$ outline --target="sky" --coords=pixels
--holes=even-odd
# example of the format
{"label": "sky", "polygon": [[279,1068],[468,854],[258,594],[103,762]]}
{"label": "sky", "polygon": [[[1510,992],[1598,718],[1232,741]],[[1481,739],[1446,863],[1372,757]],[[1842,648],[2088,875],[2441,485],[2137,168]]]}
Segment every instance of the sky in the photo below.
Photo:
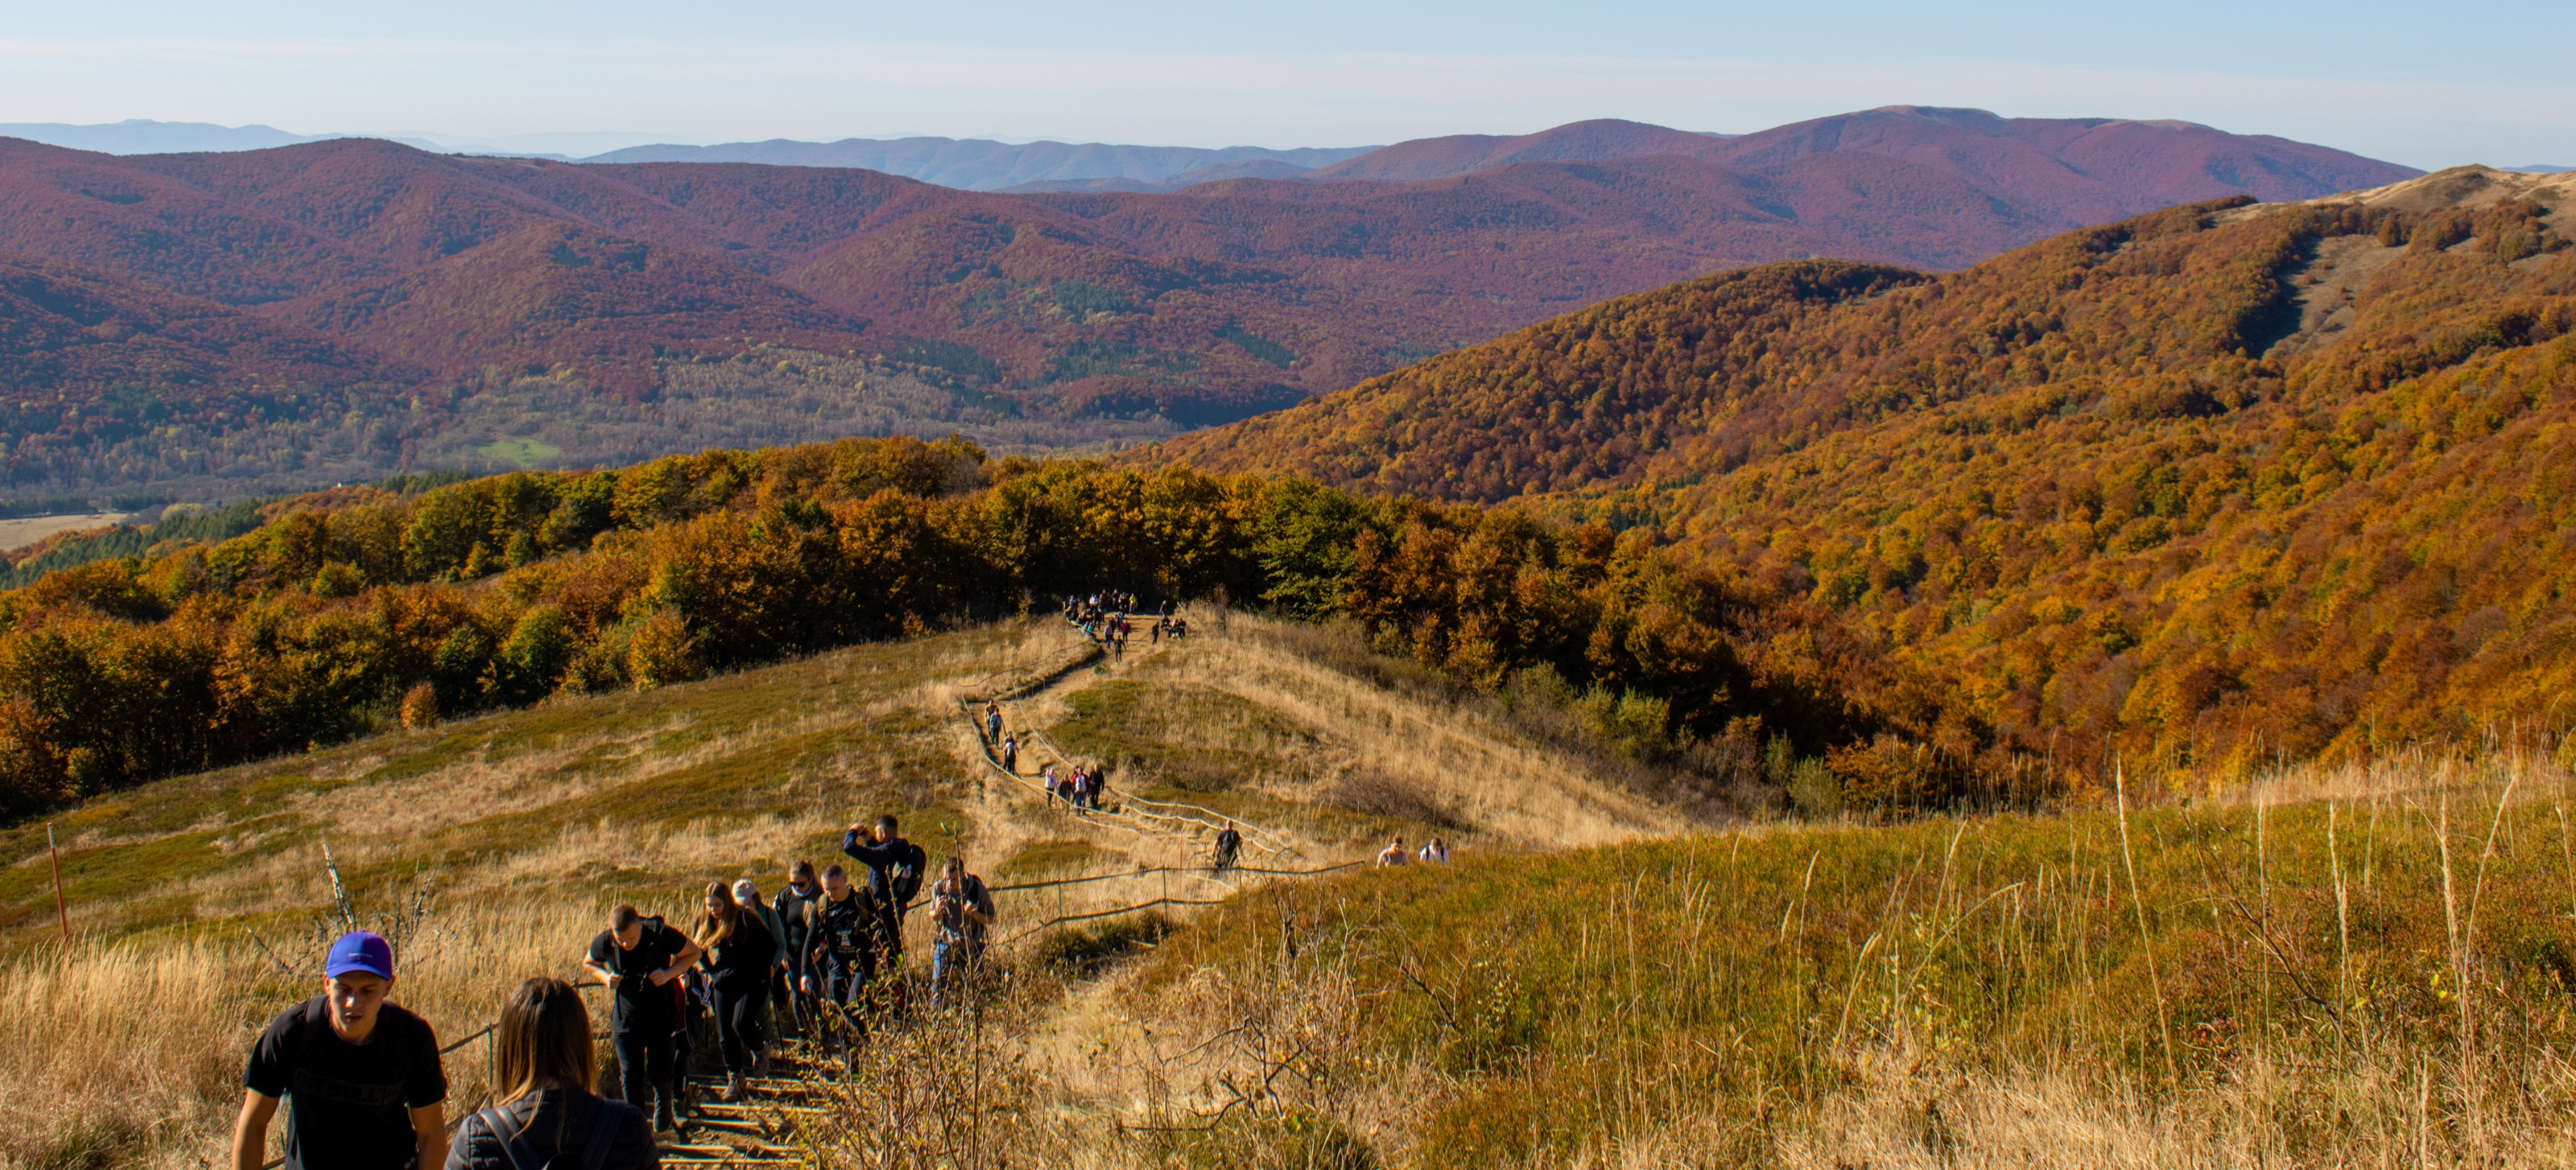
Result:
{"label": "sky", "polygon": [[0,0],[0,123],[157,120],[271,125],[294,132],[400,134],[579,154],[647,141],[700,143],[922,134],[1178,145],[1341,146],[1453,133],[1523,133],[1584,118],[1621,117],[1691,130],[1745,132],[1811,117],[1890,104],[1975,106],[2010,116],[2174,118],[2309,141],[2428,169],[2463,163],[2576,165],[2576,2],[2459,0],[2444,5],[2186,0],[2154,4],[1825,0],[1798,4],[1308,0],[1299,4],[985,0],[973,5],[804,0],[562,2],[481,0],[398,6],[315,0],[89,0],[76,4]]}

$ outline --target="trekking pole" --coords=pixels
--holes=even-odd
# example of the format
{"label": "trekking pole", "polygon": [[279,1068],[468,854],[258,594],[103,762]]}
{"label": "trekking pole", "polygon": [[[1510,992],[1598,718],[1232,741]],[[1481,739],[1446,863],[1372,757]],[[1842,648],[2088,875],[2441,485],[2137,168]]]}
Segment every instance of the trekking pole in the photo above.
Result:
{"label": "trekking pole", "polygon": [[64,897],[60,872],[58,847],[56,843],[53,823],[48,822],[47,827],[49,856],[63,949],[63,962],[69,963],[71,942],[68,929],[67,907]]}

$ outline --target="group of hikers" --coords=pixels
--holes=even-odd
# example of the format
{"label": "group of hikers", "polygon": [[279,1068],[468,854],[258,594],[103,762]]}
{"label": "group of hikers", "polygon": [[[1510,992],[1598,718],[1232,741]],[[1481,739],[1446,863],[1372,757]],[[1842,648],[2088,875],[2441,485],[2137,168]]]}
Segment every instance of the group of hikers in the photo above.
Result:
{"label": "group of hikers", "polygon": [[1403,836],[1397,835],[1392,840],[1389,846],[1377,855],[1376,864],[1381,867],[1399,866],[1415,860],[1428,864],[1446,864],[1450,859],[1450,850],[1442,838],[1433,837],[1420,848],[1418,854],[1409,854]]}
{"label": "group of hikers", "polygon": [[261,1170],[269,1127],[283,1103],[288,1111],[286,1170],[426,1170],[533,1170],[545,1166],[611,1170],[658,1167],[653,1133],[679,1129],[693,1024],[710,1015],[726,1076],[723,1099],[740,1100],[748,1078],[765,1074],[777,1028],[802,1032],[826,1054],[854,1060],[873,1029],[911,1010],[902,931],[910,909],[928,906],[933,938],[929,990],[934,1008],[957,996],[979,969],[996,911],[988,886],[957,855],[947,858],[919,904],[928,855],[900,835],[896,817],[847,831],[841,850],[856,866],[795,861],[776,896],[764,902],[753,879],[710,884],[686,929],[623,904],[614,907],[580,965],[611,996],[609,1038],[619,1068],[614,1097],[594,1094],[594,1024],[577,986],[549,976],[527,979],[508,996],[492,1032],[495,1104],[463,1120],[450,1143],[443,1110],[448,1088],[435,1035],[424,1020],[387,999],[396,980],[392,947],[374,932],[354,931],[337,938],[326,955],[322,993],[273,1018],[252,1049],[233,1144],[234,1170]]}
{"label": "group of hikers", "polygon": [[[1102,591],[1093,593],[1087,599],[1079,595],[1067,596],[1063,610],[1065,620],[1097,642],[1115,658],[1123,659],[1124,648],[1135,627],[1131,616],[1142,611],[1140,600],[1132,593]],[[1160,603],[1149,631],[1150,640],[1159,643],[1164,637],[1183,638],[1190,633],[1187,620],[1176,612],[1174,603],[1167,599]]]}
{"label": "group of hikers", "polygon": [[[855,1061],[873,1031],[911,1011],[903,931],[911,909],[929,907],[933,943],[928,986],[934,1009],[956,997],[979,969],[996,912],[990,889],[958,856],[947,857],[921,902],[929,858],[889,814],[847,830],[840,848],[851,864],[794,861],[777,893],[765,900],[754,878],[709,883],[686,927],[623,903],[612,908],[580,966],[610,997],[608,1035],[618,1069],[613,1096],[594,1094],[594,1024],[579,987],[555,977],[530,977],[509,994],[492,1030],[494,1104],[462,1120],[451,1142],[443,1111],[448,1088],[435,1035],[427,1021],[387,999],[395,982],[394,952],[385,939],[364,930],[342,935],[326,953],[322,993],[281,1013],[264,1029],[249,1058],[233,1144],[234,1170],[263,1170],[269,1127],[283,1104],[288,1113],[286,1170],[533,1170],[547,1166],[599,1170],[659,1170],[654,1134],[680,1129],[695,1026],[710,1017],[729,1102],[769,1070],[771,1044],[781,1031],[804,1035],[826,1057]],[[1080,811],[1099,810],[1103,776],[1097,767],[1049,765],[1040,774],[1048,794]],[[1449,847],[1437,837],[1413,854],[1399,835],[1376,859],[1380,866],[1448,862]],[[1005,732],[999,704],[987,703],[982,729],[1015,775],[1018,740]],[[1212,842],[1211,868],[1235,868],[1245,839],[1230,820]],[[1067,619],[1101,620],[1104,605],[1134,607],[1134,597],[1068,598]],[[1182,630],[1167,602],[1156,633]]]}

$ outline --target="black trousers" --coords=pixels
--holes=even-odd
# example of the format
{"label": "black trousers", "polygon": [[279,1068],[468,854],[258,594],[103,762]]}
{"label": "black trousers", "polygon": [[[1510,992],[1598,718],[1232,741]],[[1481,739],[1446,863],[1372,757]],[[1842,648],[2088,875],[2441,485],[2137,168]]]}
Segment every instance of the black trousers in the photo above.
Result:
{"label": "black trousers", "polygon": [[768,988],[765,981],[735,992],[719,988],[713,991],[715,1017],[724,1064],[729,1073],[744,1074],[750,1072],[752,1055],[763,1043],[760,1025],[762,1009],[766,1005]]}
{"label": "black trousers", "polygon": [[621,1094],[626,1101],[652,1116],[653,1092],[669,1092],[675,1084],[676,1062],[676,1042],[671,1030],[665,1027],[613,1033],[612,1043],[619,1065]]}

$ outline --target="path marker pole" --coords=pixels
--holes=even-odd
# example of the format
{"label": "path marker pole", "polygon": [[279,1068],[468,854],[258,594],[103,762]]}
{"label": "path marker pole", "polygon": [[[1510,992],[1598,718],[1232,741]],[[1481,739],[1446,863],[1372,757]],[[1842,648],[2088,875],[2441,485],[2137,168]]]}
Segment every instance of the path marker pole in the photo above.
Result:
{"label": "path marker pole", "polygon": [[64,962],[69,963],[71,945],[68,927],[67,907],[64,897],[59,864],[59,853],[52,822],[47,823],[49,857],[63,948]]}

